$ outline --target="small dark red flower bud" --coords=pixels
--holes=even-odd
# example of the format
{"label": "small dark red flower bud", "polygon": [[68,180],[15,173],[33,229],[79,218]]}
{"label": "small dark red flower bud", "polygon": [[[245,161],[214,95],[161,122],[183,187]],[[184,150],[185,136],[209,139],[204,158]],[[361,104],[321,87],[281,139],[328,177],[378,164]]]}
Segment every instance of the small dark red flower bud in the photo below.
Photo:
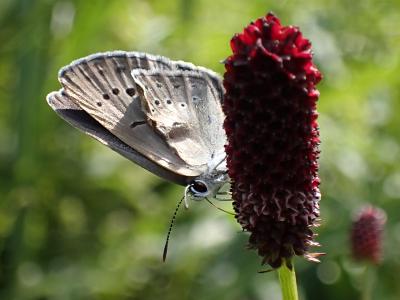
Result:
{"label": "small dark red flower bud", "polygon": [[234,36],[231,41],[232,55],[225,60],[224,86],[226,90],[223,106],[226,117],[224,124],[228,140],[226,148],[228,169],[232,184],[233,203],[237,219],[245,231],[250,232],[249,246],[258,250],[259,255],[263,257],[263,263],[267,263],[274,267],[279,267],[285,259],[289,259],[294,255],[301,255],[315,261],[315,255],[308,254],[310,246],[318,245],[313,240],[314,236],[312,229],[319,216],[319,203],[320,197],[317,159],[319,154],[318,146],[320,142],[317,120],[316,102],[320,93],[314,87],[321,79],[321,75],[312,61],[311,45],[297,27],[281,25],[277,17],[270,13],[245,27],[243,32]]}
{"label": "small dark red flower bud", "polygon": [[382,258],[382,238],[384,226],[386,219],[386,214],[380,209],[369,206],[363,208],[356,217],[352,225],[351,236],[352,253],[354,258],[358,260],[363,260],[378,264]]}

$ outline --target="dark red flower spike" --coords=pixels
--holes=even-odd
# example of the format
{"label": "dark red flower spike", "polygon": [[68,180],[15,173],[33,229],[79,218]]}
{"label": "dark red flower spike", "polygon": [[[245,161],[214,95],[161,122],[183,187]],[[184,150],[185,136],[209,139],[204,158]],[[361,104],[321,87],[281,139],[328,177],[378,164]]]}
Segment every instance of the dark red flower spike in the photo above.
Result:
{"label": "dark red flower spike", "polygon": [[379,264],[382,258],[382,238],[384,226],[386,219],[386,214],[380,209],[369,206],[362,209],[356,217],[352,225],[351,236],[352,254],[355,259],[368,261],[374,264]]}
{"label": "dark red flower spike", "polygon": [[319,96],[315,86],[321,79],[321,74],[313,63],[310,42],[302,36],[299,28],[291,26],[282,26],[278,18],[270,13],[245,27],[243,32],[234,36],[231,41],[232,55],[225,60],[224,84],[226,91],[223,106],[226,117],[224,125],[228,140],[226,148],[228,169],[232,183],[233,203],[237,219],[245,231],[250,232],[249,247],[257,249],[264,262],[275,268],[279,267],[285,259],[289,259],[294,255],[301,255],[315,261],[317,256],[308,253],[310,246],[316,245],[312,228],[316,226],[319,215],[319,203],[320,197],[317,159],[319,154],[318,146],[320,141],[317,120],[316,102]]}

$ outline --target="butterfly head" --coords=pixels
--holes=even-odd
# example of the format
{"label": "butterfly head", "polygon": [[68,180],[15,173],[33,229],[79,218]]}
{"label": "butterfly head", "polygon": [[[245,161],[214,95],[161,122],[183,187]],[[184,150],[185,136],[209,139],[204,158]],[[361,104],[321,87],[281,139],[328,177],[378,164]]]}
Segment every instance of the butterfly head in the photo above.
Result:
{"label": "butterfly head", "polygon": [[228,183],[228,175],[224,172],[219,171],[217,172],[213,172],[209,174],[205,174],[195,179],[187,186],[186,191],[187,196],[196,201],[199,201],[203,199],[208,197],[215,198],[217,194],[226,183]]}

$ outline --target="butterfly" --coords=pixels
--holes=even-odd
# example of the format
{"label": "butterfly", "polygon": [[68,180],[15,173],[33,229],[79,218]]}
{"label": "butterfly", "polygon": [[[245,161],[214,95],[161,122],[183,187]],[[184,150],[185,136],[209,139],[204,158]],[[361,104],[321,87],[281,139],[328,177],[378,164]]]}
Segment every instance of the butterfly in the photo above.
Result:
{"label": "butterfly", "polygon": [[221,105],[224,91],[220,76],[211,70],[181,61],[174,61],[165,57],[136,52],[114,51],[94,54],[74,61],[60,70],[58,78],[63,88],[47,95],[47,101],[51,108],[63,119],[73,126],[135,163],[164,179],[185,186],[184,199],[188,208],[188,199],[201,200],[208,197],[215,198],[224,185],[229,181],[226,165],[226,155],[224,149],[226,137],[223,127],[224,116]]}

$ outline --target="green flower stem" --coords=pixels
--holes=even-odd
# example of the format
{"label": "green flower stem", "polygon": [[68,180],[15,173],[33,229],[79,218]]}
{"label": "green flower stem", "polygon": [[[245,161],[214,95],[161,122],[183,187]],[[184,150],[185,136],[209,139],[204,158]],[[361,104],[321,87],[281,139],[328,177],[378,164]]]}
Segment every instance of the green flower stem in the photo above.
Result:
{"label": "green flower stem", "polygon": [[282,299],[285,300],[298,300],[298,296],[296,278],[294,266],[291,261],[286,261],[288,262],[283,263],[281,267],[278,270],[279,279],[281,287],[282,293]]}
{"label": "green flower stem", "polygon": [[372,289],[374,284],[373,271],[371,267],[367,265],[364,272],[362,280],[362,284],[361,299],[364,300],[371,300],[372,298]]}

